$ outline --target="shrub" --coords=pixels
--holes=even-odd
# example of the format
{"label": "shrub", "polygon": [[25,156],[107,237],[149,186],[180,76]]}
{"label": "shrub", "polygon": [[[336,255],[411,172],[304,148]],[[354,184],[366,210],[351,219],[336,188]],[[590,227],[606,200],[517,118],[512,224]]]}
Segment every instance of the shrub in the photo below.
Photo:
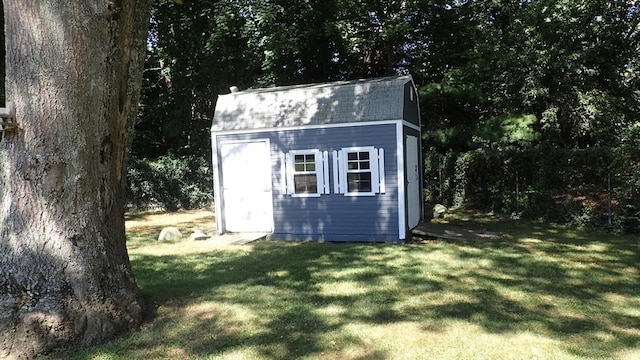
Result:
{"label": "shrub", "polygon": [[622,212],[614,224],[614,228],[617,232],[624,233],[629,233],[640,234],[640,204],[629,204],[624,207]]}
{"label": "shrub", "polygon": [[526,217],[543,218],[549,221],[574,224],[585,227],[609,227],[609,215],[612,219],[611,229],[622,232],[640,232],[640,173],[636,166],[640,161],[640,149],[628,146],[615,148],[566,149],[546,147],[522,150],[477,149],[469,152],[440,154],[429,152],[425,154],[425,200],[430,203],[441,203],[447,206],[463,207],[477,210],[519,214]]}
{"label": "shrub", "polygon": [[213,197],[213,186],[211,166],[203,157],[193,156],[178,156],[170,154],[154,159],[133,159],[129,165],[127,176],[127,202],[129,206],[138,209],[161,208],[171,211],[179,209],[189,209],[206,207],[211,204]]}

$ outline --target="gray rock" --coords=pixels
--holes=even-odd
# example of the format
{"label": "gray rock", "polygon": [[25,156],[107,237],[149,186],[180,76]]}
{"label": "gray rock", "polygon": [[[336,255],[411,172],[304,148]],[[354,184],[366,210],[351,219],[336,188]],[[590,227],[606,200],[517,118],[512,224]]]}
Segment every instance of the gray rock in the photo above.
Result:
{"label": "gray rock", "polygon": [[182,235],[180,231],[179,231],[177,227],[166,227],[161,230],[158,240],[160,242],[174,242],[182,240]]}
{"label": "gray rock", "polygon": [[444,216],[444,215],[448,210],[446,207],[440,204],[436,204],[433,208],[433,217],[434,219],[437,218]]}

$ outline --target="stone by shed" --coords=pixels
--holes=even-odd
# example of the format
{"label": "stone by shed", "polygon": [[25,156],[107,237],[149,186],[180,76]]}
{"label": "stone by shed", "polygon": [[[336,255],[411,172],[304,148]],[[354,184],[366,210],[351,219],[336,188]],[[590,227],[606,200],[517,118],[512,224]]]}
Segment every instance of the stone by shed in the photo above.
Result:
{"label": "stone by shed", "polygon": [[218,96],[212,127],[214,189],[218,232],[268,232],[270,239],[296,240],[375,242],[403,242],[422,217],[422,174],[420,123],[417,93],[411,76],[381,78],[241,91]]}

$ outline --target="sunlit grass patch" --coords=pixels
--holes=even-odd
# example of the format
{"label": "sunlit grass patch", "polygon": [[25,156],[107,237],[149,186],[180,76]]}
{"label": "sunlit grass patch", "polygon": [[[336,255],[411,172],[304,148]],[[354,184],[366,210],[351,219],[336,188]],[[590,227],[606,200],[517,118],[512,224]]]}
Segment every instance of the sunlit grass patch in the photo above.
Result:
{"label": "sunlit grass patch", "polygon": [[142,223],[128,233],[132,265],[142,292],[156,306],[156,317],[140,330],[110,344],[94,348],[69,350],[53,354],[50,358],[105,359],[430,359],[635,359],[640,353],[640,284],[638,238],[606,236],[535,222],[521,222],[476,214],[463,224],[501,233],[501,239],[486,241],[434,241],[409,245],[298,243],[260,241],[243,247],[211,248],[174,244],[158,244],[149,230],[161,227],[159,222],[148,228]]}

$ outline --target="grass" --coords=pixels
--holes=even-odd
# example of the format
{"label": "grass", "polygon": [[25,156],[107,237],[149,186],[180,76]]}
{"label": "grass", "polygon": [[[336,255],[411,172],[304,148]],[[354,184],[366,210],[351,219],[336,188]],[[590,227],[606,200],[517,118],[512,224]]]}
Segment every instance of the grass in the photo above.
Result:
{"label": "grass", "polygon": [[212,227],[213,214],[195,212],[169,216],[137,214],[128,219],[129,252],[139,286],[157,307],[156,316],[139,330],[106,345],[81,349],[65,349],[47,356],[51,359],[476,359],[640,359],[640,278],[639,238],[584,232],[562,226],[463,212],[440,221],[502,233],[499,240],[477,241],[445,241],[419,239],[408,245],[260,242],[238,247],[216,248],[196,242],[161,244],[154,242],[161,226],[178,223],[180,229]]}

